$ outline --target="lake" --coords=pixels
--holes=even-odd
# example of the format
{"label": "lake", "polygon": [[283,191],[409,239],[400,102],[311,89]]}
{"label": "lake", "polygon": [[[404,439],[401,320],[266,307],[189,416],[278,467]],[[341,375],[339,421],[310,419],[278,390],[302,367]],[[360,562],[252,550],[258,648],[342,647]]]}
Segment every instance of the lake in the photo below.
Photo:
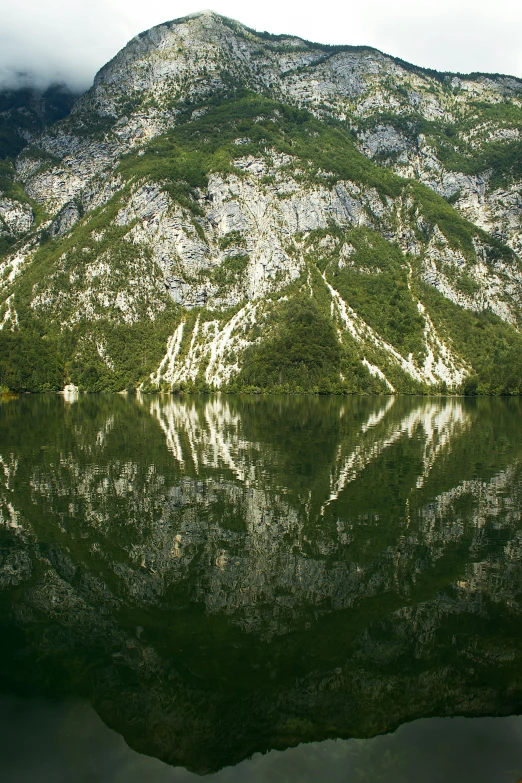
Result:
{"label": "lake", "polygon": [[517,783],[522,777],[522,600],[522,400],[514,398],[214,396],[26,395],[0,404],[0,776],[3,781],[107,781],[189,782],[203,775],[219,783],[343,781]]}

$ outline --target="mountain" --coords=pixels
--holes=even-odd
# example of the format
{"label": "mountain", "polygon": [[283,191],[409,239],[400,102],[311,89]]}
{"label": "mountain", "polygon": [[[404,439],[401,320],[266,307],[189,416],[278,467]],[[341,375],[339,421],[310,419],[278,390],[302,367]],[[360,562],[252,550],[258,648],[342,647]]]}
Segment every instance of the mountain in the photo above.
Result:
{"label": "mountain", "polygon": [[459,390],[468,393],[520,393],[522,386],[522,199],[522,80],[507,76],[442,74],[415,67],[366,47],[328,47],[292,37],[261,34],[209,11],[163,24],[137,36],[97,74],[92,88],[75,103],[69,115],[45,128],[20,153],[1,181],[0,216],[4,257],[0,264],[0,384],[15,390],[61,389],[69,381],[89,391],[141,389],[202,389],[406,393]]}
{"label": "mountain", "polygon": [[13,247],[18,239],[28,234],[34,226],[34,209],[36,205],[31,203],[16,177],[16,171],[13,159],[50,125],[68,115],[79,96],[62,84],[53,84],[44,90],[30,87],[6,88],[0,90],[0,257]]}
{"label": "mountain", "polygon": [[33,138],[55,122],[67,116],[79,96],[63,84],[53,84],[44,90],[29,87],[5,88],[0,90],[0,160],[14,157],[22,151],[30,142]]}

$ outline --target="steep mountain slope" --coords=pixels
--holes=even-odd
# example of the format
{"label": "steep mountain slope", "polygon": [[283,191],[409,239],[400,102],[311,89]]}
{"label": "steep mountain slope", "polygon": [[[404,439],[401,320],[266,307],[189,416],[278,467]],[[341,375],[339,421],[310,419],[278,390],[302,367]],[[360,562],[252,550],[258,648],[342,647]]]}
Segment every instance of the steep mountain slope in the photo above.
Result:
{"label": "steep mountain slope", "polygon": [[40,135],[42,131],[59,120],[69,115],[75,102],[80,96],[63,84],[53,84],[44,90],[31,87],[16,87],[0,89],[0,159],[13,158],[28,145],[35,136]]}
{"label": "steep mountain slope", "polygon": [[70,116],[49,128],[16,159],[19,216],[11,219],[20,238],[1,263],[0,382],[14,389],[60,388],[69,381],[94,391],[140,385],[144,388],[245,388],[329,391],[411,392],[440,389],[520,393],[522,379],[522,290],[519,132],[522,125],[522,81],[509,77],[476,75],[466,78],[423,71],[367,48],[320,46],[289,37],[259,34],[209,11],[162,25],[138,36],[98,73],[93,88],[76,103]]}
{"label": "steep mountain slope", "polygon": [[0,253],[5,253],[17,240],[32,228],[34,220],[34,211],[37,205],[29,199],[16,179],[16,172],[13,159],[50,125],[68,115],[78,96],[63,84],[54,84],[43,90],[26,87],[0,89]]}

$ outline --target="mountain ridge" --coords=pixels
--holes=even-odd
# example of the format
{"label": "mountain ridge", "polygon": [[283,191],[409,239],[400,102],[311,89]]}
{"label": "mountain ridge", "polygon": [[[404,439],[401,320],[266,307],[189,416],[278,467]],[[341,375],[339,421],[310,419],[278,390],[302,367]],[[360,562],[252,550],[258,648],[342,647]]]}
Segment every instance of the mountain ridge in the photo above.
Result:
{"label": "mountain ridge", "polygon": [[[140,388],[365,392],[476,391],[484,393],[519,393],[521,388],[522,250],[519,147],[522,124],[522,83],[513,77],[433,78],[405,68],[384,54],[336,47],[323,59],[325,47],[287,36],[265,36],[211,11],[160,25],[133,38],[96,76],[93,87],[75,103],[69,116],[49,128],[18,156],[10,197],[3,186],[2,219],[14,214],[1,268],[0,344],[0,383],[16,390],[59,388],[70,382],[91,391]],[[24,367],[24,354],[32,355],[34,343],[53,371]]]}

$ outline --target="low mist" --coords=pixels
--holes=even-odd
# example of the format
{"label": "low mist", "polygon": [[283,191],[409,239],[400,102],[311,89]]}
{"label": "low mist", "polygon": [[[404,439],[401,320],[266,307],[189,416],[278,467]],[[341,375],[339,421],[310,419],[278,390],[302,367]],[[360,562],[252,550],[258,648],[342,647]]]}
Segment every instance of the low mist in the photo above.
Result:
{"label": "low mist", "polygon": [[[292,34],[311,40],[332,44],[368,45],[418,65],[443,71],[507,73],[522,77],[522,53],[519,43],[519,32],[522,21],[522,6],[509,0],[499,0],[494,4],[478,0],[462,0],[457,5],[451,0],[396,0],[392,4],[381,0],[369,0],[365,3],[340,3],[328,0],[320,4],[304,4],[291,0],[283,4],[270,0],[263,3],[246,5],[238,0],[215,0],[213,10],[261,31]],[[44,88],[51,83],[64,82],[74,91],[83,91],[91,85],[96,72],[139,32],[165,21],[204,9],[198,0],[149,0],[145,3],[134,0],[77,0],[4,0],[0,33],[0,87],[34,86]]]}

